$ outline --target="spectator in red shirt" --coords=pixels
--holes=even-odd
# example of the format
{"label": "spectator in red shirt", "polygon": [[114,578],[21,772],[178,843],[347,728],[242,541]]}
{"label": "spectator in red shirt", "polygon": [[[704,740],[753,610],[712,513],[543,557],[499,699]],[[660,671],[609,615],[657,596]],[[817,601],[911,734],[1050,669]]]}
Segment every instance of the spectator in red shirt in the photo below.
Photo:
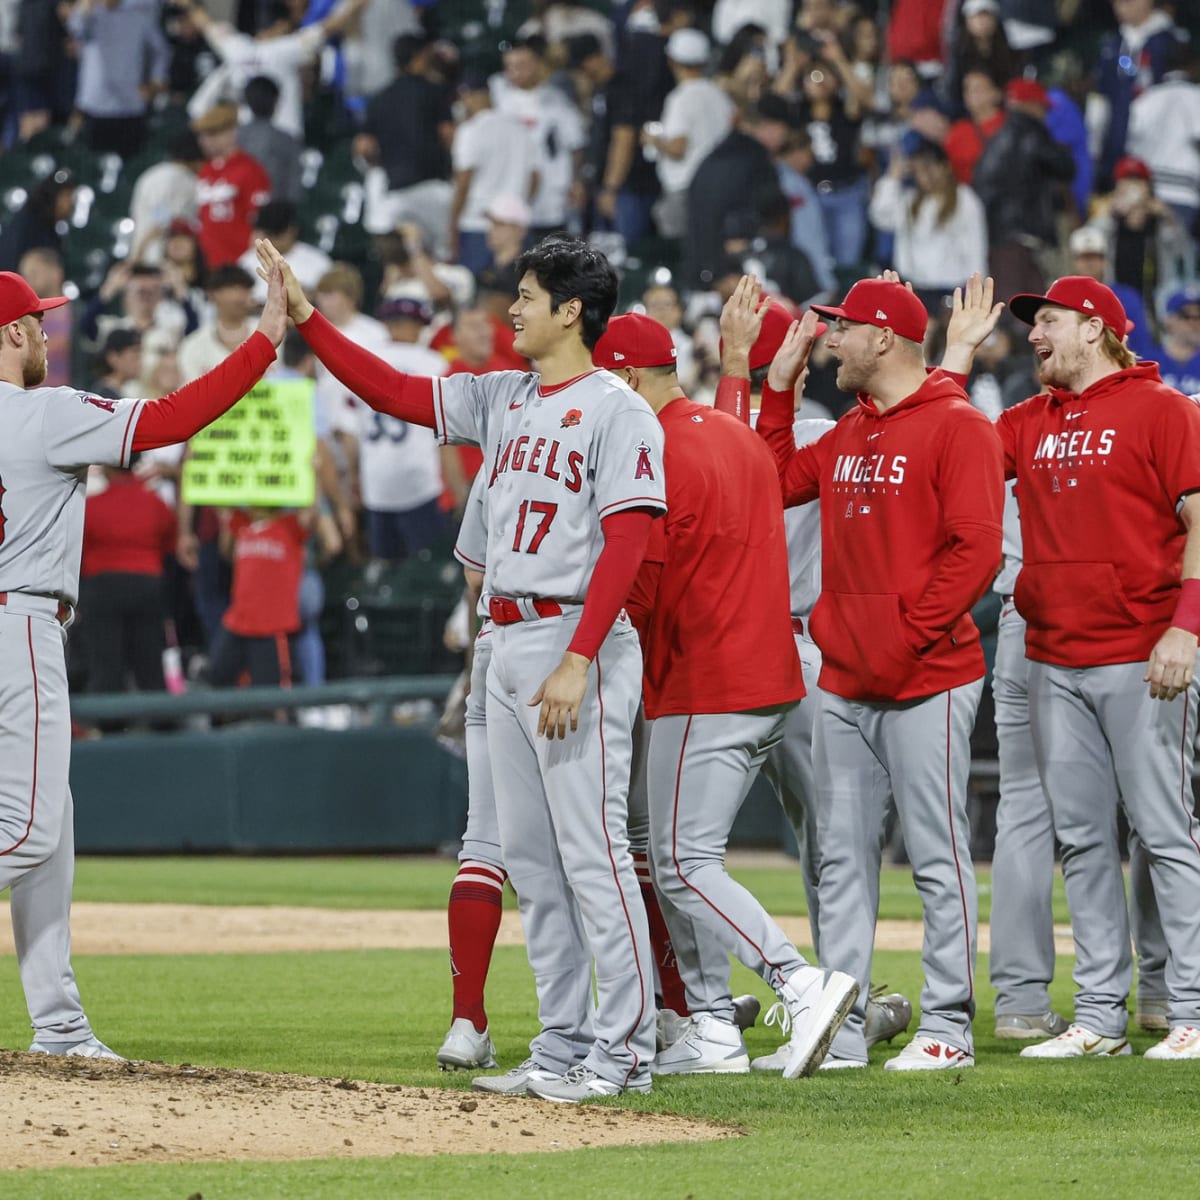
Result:
{"label": "spectator in red shirt", "polygon": [[174,550],[176,521],[174,513],[133,469],[102,468],[105,487],[87,497],[81,570],[79,616],[89,692],[106,693],[125,691],[129,674],[138,690],[165,690],[162,657],[165,646],[165,613],[162,584],[163,558]]}
{"label": "spectator in red shirt", "polygon": [[948,132],[944,146],[956,176],[961,183],[971,185],[976,164],[986,143],[1002,126],[1006,118],[1001,87],[986,71],[976,69],[965,71],[962,83],[962,102],[967,111],[967,116],[955,122]]}
{"label": "spectator in red shirt", "polygon": [[192,122],[206,160],[198,176],[197,197],[200,245],[209,268],[236,262],[250,245],[257,210],[271,197],[271,181],[261,164],[237,146],[238,109],[234,104],[218,104]]}
{"label": "spectator in red shirt", "polygon": [[253,685],[291,687],[296,634],[300,631],[299,590],[304,562],[304,552],[312,517],[310,509],[299,513],[260,506],[246,511],[221,512],[221,546],[233,564],[230,604],[222,619],[222,626],[213,647],[209,673],[213,686],[235,686],[245,672]]}

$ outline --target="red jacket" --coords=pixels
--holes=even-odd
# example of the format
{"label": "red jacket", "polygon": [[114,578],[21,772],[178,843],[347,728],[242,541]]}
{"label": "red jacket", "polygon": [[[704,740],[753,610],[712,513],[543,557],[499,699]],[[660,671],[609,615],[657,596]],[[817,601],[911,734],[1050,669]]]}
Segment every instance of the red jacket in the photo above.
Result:
{"label": "red jacket", "polygon": [[271,182],[263,166],[249,154],[235,149],[227,158],[210,160],[202,168],[198,175],[197,196],[199,228],[198,238],[208,268],[236,262],[249,246],[258,209],[270,198]]}
{"label": "red jacket", "polygon": [[106,489],[88,497],[86,503],[81,570],[81,577],[86,578],[109,573],[124,573],[159,577],[163,571],[163,557],[174,550],[176,535],[176,519],[174,511],[141,479],[129,471],[111,474]]}
{"label": "red jacket", "polygon": [[667,515],[658,522],[628,605],[643,642],[644,667],[643,698],[647,716],[737,712],[792,703],[804,696],[804,684],[792,632],[787,548],[777,474],[766,448],[740,420],[680,397],[658,413],[665,435],[664,468],[667,485]]}
{"label": "red jacket", "polygon": [[811,634],[823,653],[820,687],[848,699],[874,701],[917,699],[971,682],[984,674],[984,660],[970,610],[991,584],[1001,559],[1003,488],[1001,447],[989,420],[969,404],[961,387],[936,369],[918,390],[884,414],[865,396],[820,440],[797,450],[793,438],[793,396],[765,389],[757,430],[774,450],[787,505],[822,500],[822,592],[811,618]]}
{"label": "red jacket", "polygon": [[1027,623],[1026,654],[1037,661],[1077,667],[1144,661],[1169,625],[1178,599],[1186,532],[1175,510],[1182,495],[1200,489],[1200,407],[1160,381],[1157,364],[1146,362],[1109,374],[1078,395],[1057,391],[1030,399],[1001,414],[998,424],[1008,478],[1015,478],[1025,558],[1013,598]]}

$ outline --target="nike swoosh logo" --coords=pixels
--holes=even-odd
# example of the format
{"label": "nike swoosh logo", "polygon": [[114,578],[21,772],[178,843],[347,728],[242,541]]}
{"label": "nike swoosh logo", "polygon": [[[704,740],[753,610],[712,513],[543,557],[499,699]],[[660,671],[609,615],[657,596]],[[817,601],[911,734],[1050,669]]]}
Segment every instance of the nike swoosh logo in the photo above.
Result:
{"label": "nike swoosh logo", "polygon": [[511,403],[508,407],[510,411],[519,410],[522,406],[522,402],[518,401],[519,402]]}
{"label": "nike swoosh logo", "polygon": [[1084,416],[1087,410],[1082,410],[1084,411],[1065,414],[1064,420],[1070,420],[1077,419]]}
{"label": "nike swoosh logo", "polygon": [[1084,1041],[1083,1046],[1084,1053],[1090,1053],[1100,1046],[1101,1042],[1105,1039],[1101,1038],[1098,1038],[1092,1042]]}
{"label": "nike swoosh logo", "polygon": [[876,434],[869,435],[867,439],[868,441],[877,439],[882,434],[878,433],[874,433]]}

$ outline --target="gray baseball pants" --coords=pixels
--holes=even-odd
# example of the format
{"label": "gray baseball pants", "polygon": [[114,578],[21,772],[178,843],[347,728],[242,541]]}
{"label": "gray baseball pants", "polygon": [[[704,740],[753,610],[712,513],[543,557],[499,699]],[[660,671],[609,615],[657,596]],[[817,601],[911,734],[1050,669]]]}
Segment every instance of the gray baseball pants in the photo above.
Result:
{"label": "gray baseball pants", "polygon": [[486,680],[490,663],[493,631],[490,626],[481,631],[474,641],[470,691],[466,701],[465,738],[468,775],[468,808],[467,821],[458,858],[460,862],[477,862],[505,870],[501,849],[491,765],[487,742],[486,701]]}
{"label": "gray baseball pants", "polygon": [[802,667],[806,698],[789,712],[785,722],[781,741],[769,751],[762,770],[773,788],[796,839],[815,958],[819,959],[819,895],[820,853],[817,829],[817,793],[813,762],[814,727],[819,697],[818,680],[822,662],[820,650],[809,637],[797,634],[795,641]]}
{"label": "gray baseball pants", "polygon": [[[528,704],[546,677],[557,667],[576,629],[581,609],[574,609],[562,616],[495,627],[487,683],[486,719],[503,861],[517,894],[530,962],[537,985],[541,1031],[531,1044],[531,1055],[544,1067],[563,1072],[580,1061],[618,1087],[646,1081],[656,1048],[652,961],[646,917],[631,858],[627,830],[632,728],[640,698],[642,663],[637,634],[625,617],[616,622],[592,664],[577,730],[554,742],[536,735],[539,709]],[[591,998],[594,959],[597,998]]]}
{"label": "gray baseball pants", "polygon": [[10,888],[12,924],[20,974],[36,1041],[79,1042],[92,1036],[70,962],[70,912],[74,865],[73,804],[68,782],[71,734],[64,651],[66,632],[56,619],[56,601],[10,593],[7,604],[0,608],[0,890]]}
{"label": "gray baseball pants", "polygon": [[[1055,845],[1053,822],[1038,772],[1029,717],[1029,663],[1025,656],[1025,622],[1009,599],[1000,614],[993,681],[1000,774],[1000,795],[992,870],[990,980],[997,991],[995,1015],[1046,1013],[1051,1006],[1048,989],[1055,967],[1052,900]],[[1138,991],[1141,1000],[1164,998],[1166,949],[1149,875],[1149,861],[1136,834],[1131,836],[1129,913],[1139,960]]]}
{"label": "gray baseball pants", "polygon": [[806,962],[751,893],[726,873],[724,858],[731,827],[755,777],[771,748],[779,742],[791,705],[739,713],[660,716],[650,723],[647,769],[651,853],[655,878],[692,1015],[708,1012],[727,1022],[733,1019],[729,955],[734,955],[775,989]]}
{"label": "gray baseball pants", "polygon": [[1145,852],[1167,948],[1165,977],[1170,1025],[1200,1025],[1200,827],[1194,815],[1191,786],[1200,681],[1172,703],[1150,700],[1143,662],[1071,669],[1032,661],[1029,674],[1029,705],[1035,755],[1062,852],[1062,867],[1076,950],[1076,1022],[1108,1038],[1124,1036],[1127,1022],[1126,1003],[1132,979],[1130,931],[1117,830],[1117,806],[1121,803]]}
{"label": "gray baseball pants", "polygon": [[831,1052],[836,1057],[866,1062],[865,1019],[879,897],[879,881],[885,821],[889,800],[894,798],[924,915],[923,967],[925,975],[918,1032],[972,1053],[977,905],[966,800],[970,760],[970,736],[984,683],[977,681],[912,702],[866,703],[824,693],[820,699],[814,746],[821,865],[820,882],[821,966],[849,972],[860,984],[859,1000],[835,1038]]}

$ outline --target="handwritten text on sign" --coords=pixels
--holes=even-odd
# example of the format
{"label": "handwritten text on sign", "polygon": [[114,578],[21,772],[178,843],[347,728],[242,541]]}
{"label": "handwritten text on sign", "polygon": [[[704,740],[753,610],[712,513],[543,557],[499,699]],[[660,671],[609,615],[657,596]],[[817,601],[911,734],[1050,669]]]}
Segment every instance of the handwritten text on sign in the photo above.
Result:
{"label": "handwritten text on sign", "polygon": [[190,441],[191,454],[183,470],[183,501],[195,505],[307,507],[314,502],[315,486],[312,462],[315,449],[313,414],[313,383],[307,379],[260,383],[224,415]]}

